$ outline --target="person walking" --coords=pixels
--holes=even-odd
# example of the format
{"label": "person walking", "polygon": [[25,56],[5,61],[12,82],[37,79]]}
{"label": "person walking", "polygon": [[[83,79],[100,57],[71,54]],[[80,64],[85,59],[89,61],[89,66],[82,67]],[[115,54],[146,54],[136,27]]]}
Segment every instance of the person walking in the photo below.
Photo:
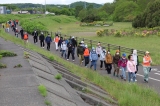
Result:
{"label": "person walking", "polygon": [[45,45],[44,39],[45,41],[45,37],[42,31],[40,37],[39,35],[40,45],[43,49]]}
{"label": "person walking", "polygon": [[85,45],[84,54],[85,66],[86,68],[89,63],[89,60],[90,50],[89,50],[87,45]]}
{"label": "person walking", "polygon": [[63,41],[63,37],[60,37],[60,39],[58,43],[58,48],[60,48],[60,53],[62,50],[61,49],[61,45]]}
{"label": "person walking", "polygon": [[38,40],[38,32],[35,30],[32,34],[33,36],[34,44],[37,44]]}
{"label": "person walking", "polygon": [[79,65],[82,65],[84,58],[84,50],[85,50],[83,45],[81,44],[83,43],[79,43],[78,47],[77,48],[77,55],[79,58]]}
{"label": "person walking", "polygon": [[15,35],[18,39],[18,34],[19,32],[17,27],[15,31]]}
{"label": "person walking", "polygon": [[22,27],[20,31],[21,37],[22,40],[24,35],[24,30],[23,31]]}
{"label": "person walking", "polygon": [[120,55],[119,50],[116,50],[116,52],[114,56],[113,57],[113,61],[114,71],[113,76],[117,75],[115,76],[119,77],[119,71],[118,62],[120,59]]}
{"label": "person walking", "polygon": [[92,49],[90,53],[90,57],[91,63],[90,67],[91,69],[93,65],[94,67],[95,72],[96,70],[97,63],[98,57],[98,53],[97,55],[96,51],[94,47],[92,47]]}
{"label": "person walking", "polygon": [[[133,61],[133,57],[134,56],[130,55],[129,54],[127,64],[128,78],[129,82],[133,81],[134,82],[135,82],[135,78],[136,78],[135,74],[136,70],[136,65],[134,59]],[[133,80],[131,80],[131,79],[132,79]]]}
{"label": "person walking", "polygon": [[149,77],[149,73],[151,70],[151,66],[152,60],[150,56],[148,50],[147,52],[146,50],[145,55],[143,58],[143,62],[142,66],[143,64],[144,77],[144,81],[148,83]]}
{"label": "person walking", "polygon": [[25,46],[27,46],[28,40],[28,35],[26,31],[23,36],[23,38]]}
{"label": "person walking", "polygon": [[68,61],[71,53],[72,56],[72,61],[75,61],[74,52],[74,48],[71,42],[69,42],[67,46],[68,48],[68,52],[67,59]]}
{"label": "person walking", "polygon": [[75,54],[75,49],[77,46],[77,42],[74,37],[75,36],[73,36],[70,43],[72,43],[73,47],[73,54]]}
{"label": "person walking", "polygon": [[125,82],[126,80],[126,76],[127,62],[128,60],[126,58],[126,54],[124,53],[123,52],[122,56],[118,62],[118,66],[120,67],[121,72],[121,76],[120,76],[122,80],[123,78]]}
{"label": "person walking", "polygon": [[62,58],[64,54],[66,60],[67,57],[67,53],[66,55],[67,49],[67,45],[65,41],[66,40],[64,40],[61,45],[61,56]]}
{"label": "person walking", "polygon": [[58,34],[56,34],[56,38],[55,36],[54,40],[56,48],[56,51],[58,51],[58,43],[60,39],[59,38]]}
{"label": "person walking", "polygon": [[108,74],[112,74],[111,73],[112,68],[113,58],[111,54],[110,51],[107,51],[105,58],[106,65],[106,69]]}
{"label": "person walking", "polygon": [[103,63],[106,70],[106,62],[105,61],[106,51],[104,47],[100,55],[100,68],[102,71],[103,65]]}
{"label": "person walking", "polygon": [[96,52],[98,55],[99,58],[102,51],[102,48],[100,43],[98,43],[96,48]]}
{"label": "person walking", "polygon": [[[139,59],[137,54],[137,50],[133,50],[133,55],[132,53],[133,59],[135,62],[136,67],[135,78],[138,71],[139,61]],[[137,79],[134,80],[137,81]]]}
{"label": "person walking", "polygon": [[47,50],[50,51],[50,45],[52,41],[52,39],[50,35],[48,34],[46,38],[45,37],[45,41],[47,45]]}
{"label": "person walking", "polygon": [[6,32],[9,32],[9,27],[10,27],[7,21],[5,26],[6,28]]}

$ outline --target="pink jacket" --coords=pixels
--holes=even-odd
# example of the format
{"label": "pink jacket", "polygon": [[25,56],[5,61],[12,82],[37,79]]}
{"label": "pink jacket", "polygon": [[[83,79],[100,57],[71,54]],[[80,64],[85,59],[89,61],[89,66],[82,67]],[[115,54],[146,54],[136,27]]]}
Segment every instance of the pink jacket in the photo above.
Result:
{"label": "pink jacket", "polygon": [[136,70],[136,66],[134,61],[128,61],[127,64],[127,68],[128,72],[135,72]]}

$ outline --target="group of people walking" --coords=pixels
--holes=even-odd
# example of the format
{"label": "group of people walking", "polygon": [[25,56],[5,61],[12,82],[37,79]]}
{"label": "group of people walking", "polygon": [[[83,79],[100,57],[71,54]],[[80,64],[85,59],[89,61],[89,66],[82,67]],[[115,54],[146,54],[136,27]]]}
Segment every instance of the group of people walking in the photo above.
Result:
{"label": "group of people walking", "polygon": [[[68,39],[61,37],[60,37],[57,33],[53,39],[49,33],[46,37],[43,32],[39,33],[41,34],[39,35],[38,31],[34,30],[32,34],[34,43],[36,44],[38,43],[38,39],[39,37],[40,45],[43,49],[44,48],[46,43],[47,45],[47,50],[50,51],[50,46],[53,41],[55,44],[56,51],[60,51],[61,52],[61,56],[63,59],[63,57],[68,60],[70,59],[70,54],[72,57],[72,61],[75,61],[75,54],[77,54],[77,56],[79,59],[79,65],[83,66],[83,62],[85,67],[88,67],[92,69],[93,66],[95,71],[96,69],[97,71],[97,63],[99,60],[100,65],[99,67],[101,71],[103,68],[108,72],[106,73],[111,74],[112,69],[112,65],[114,67],[113,72],[113,76],[119,77],[125,81],[126,81],[126,72],[128,72],[128,80],[129,82],[133,81],[132,82],[138,81],[136,79],[136,73],[138,72],[139,60],[137,53],[137,50],[133,50],[133,53],[129,55],[128,54],[128,59],[126,53],[122,53],[118,50],[116,50],[114,55],[110,54],[112,53],[104,47],[102,47],[100,42],[98,43],[96,47],[88,48],[88,45],[83,42],[85,41],[82,41],[77,44],[77,42],[73,35],[73,37]],[[146,50],[145,55],[143,58],[143,62],[142,62],[144,74],[144,81],[148,83],[149,73],[151,70],[151,66],[152,60],[150,56],[148,50],[147,52]],[[24,43],[28,42],[28,35],[22,28],[19,32],[21,35],[21,39],[22,39],[26,42]],[[6,24],[6,28],[8,28],[8,23],[13,30],[14,32],[15,30],[14,29],[18,23],[14,24],[14,26],[11,26],[10,22],[7,22]],[[119,71],[121,71],[121,74],[119,74]],[[12,20],[11,23],[13,22],[14,23]],[[15,33],[16,36],[16,31]],[[89,65],[90,62],[90,67]]]}

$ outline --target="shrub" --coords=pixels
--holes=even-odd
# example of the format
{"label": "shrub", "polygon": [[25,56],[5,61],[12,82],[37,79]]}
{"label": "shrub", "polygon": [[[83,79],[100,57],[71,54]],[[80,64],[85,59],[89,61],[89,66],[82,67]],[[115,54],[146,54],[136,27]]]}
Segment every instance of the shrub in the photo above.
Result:
{"label": "shrub", "polygon": [[50,56],[49,59],[50,61],[54,61],[54,57],[52,56]]}
{"label": "shrub", "polygon": [[60,74],[58,74],[54,77],[58,80],[60,80],[62,77],[62,75]]}
{"label": "shrub", "polygon": [[39,85],[38,88],[39,91],[42,96],[45,97],[47,96],[47,91],[45,86],[43,85]]}
{"label": "shrub", "polygon": [[97,36],[100,37],[104,36],[104,30],[100,30],[96,31]]}
{"label": "shrub", "polygon": [[122,36],[121,32],[117,31],[115,34],[115,37],[121,37]]}
{"label": "shrub", "polygon": [[0,55],[2,55],[2,57],[10,57],[17,56],[17,54],[7,51],[2,50],[1,52],[0,50]]}
{"label": "shrub", "polygon": [[4,68],[8,68],[7,67],[5,64],[1,63],[0,64],[0,69]]}

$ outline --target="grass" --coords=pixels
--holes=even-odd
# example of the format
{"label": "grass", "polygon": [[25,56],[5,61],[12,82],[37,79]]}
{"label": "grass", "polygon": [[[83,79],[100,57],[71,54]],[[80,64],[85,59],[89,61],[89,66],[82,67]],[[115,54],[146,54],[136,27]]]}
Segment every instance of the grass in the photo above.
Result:
{"label": "grass", "polygon": [[[118,105],[121,106],[160,106],[160,96],[156,91],[149,87],[138,84],[132,84],[125,82],[121,82],[117,80],[115,80],[107,76],[103,76],[101,75],[97,72],[95,72],[92,70],[76,65],[65,60],[56,55],[52,54],[52,53],[45,50],[35,45],[29,43],[27,47],[29,49],[42,54],[48,57],[53,56],[55,60],[63,65],[74,74],[80,77],[81,77],[81,79],[85,81],[88,80],[93,83],[99,86],[107,92],[114,98],[117,100],[118,100]],[[25,47],[24,43],[22,40],[18,39],[17,38],[6,33],[2,30],[0,36],[8,40]]]}
{"label": "grass", "polygon": [[9,51],[1,50],[0,53],[1,56],[2,54],[2,57],[11,57],[16,56],[18,55],[14,53]]}
{"label": "grass", "polygon": [[54,57],[52,56],[50,56],[49,59],[50,61],[54,61]]}
{"label": "grass", "polygon": [[52,106],[51,102],[47,100],[44,101],[44,102],[46,106]]}
{"label": "grass", "polygon": [[23,66],[20,64],[16,65],[15,64],[14,68],[19,68]]}
{"label": "grass", "polygon": [[45,86],[43,85],[39,85],[38,88],[39,91],[42,96],[45,97],[47,96],[47,91]]}
{"label": "grass", "polygon": [[59,80],[62,79],[62,75],[61,74],[57,74],[55,77],[55,79]]}

